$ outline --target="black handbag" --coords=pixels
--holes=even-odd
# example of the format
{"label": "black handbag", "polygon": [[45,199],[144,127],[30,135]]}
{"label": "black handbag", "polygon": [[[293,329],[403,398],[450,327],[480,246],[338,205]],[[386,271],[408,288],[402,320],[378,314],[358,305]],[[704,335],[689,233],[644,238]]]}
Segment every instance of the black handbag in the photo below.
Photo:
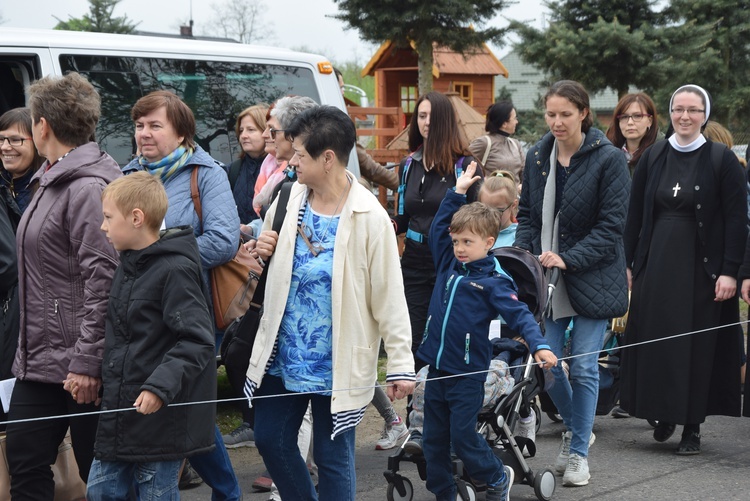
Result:
{"label": "black handbag", "polygon": [[[263,303],[266,283],[271,256],[266,262],[265,268],[261,274],[248,310],[244,315],[234,320],[226,329],[220,348],[221,361],[225,365],[227,376],[232,386],[236,388],[244,387],[247,370],[249,366],[249,362],[263,310]],[[280,232],[283,221],[286,214],[286,208],[290,195],[293,182],[284,182],[279,195],[277,208],[272,226],[273,231]]]}

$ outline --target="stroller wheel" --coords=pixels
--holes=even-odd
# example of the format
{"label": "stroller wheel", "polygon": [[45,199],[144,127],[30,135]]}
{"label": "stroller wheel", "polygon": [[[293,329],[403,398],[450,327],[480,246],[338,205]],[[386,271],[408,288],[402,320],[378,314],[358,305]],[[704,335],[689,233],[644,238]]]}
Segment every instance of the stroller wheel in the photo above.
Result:
{"label": "stroller wheel", "polygon": [[658,422],[657,420],[649,419],[647,421],[649,425],[650,425],[654,428],[656,428],[658,426]]}
{"label": "stroller wheel", "polygon": [[532,406],[532,410],[535,414],[536,417],[535,430],[538,433],[541,427],[542,416],[542,412],[539,406],[535,401],[533,405]]}
{"label": "stroller wheel", "polygon": [[466,498],[462,497],[460,490],[457,492],[456,501],[477,501],[477,493],[476,489],[473,484],[469,482],[465,482],[465,486],[468,497]]}
{"label": "stroller wheel", "polygon": [[533,487],[535,494],[540,501],[548,501],[552,499],[556,486],[556,479],[554,474],[550,469],[545,469],[535,475]]}
{"label": "stroller wheel", "polygon": [[401,481],[403,482],[404,490],[405,491],[403,495],[400,494],[394,483],[389,483],[387,489],[387,501],[412,501],[414,492],[412,483],[409,479],[405,477],[401,477]]}

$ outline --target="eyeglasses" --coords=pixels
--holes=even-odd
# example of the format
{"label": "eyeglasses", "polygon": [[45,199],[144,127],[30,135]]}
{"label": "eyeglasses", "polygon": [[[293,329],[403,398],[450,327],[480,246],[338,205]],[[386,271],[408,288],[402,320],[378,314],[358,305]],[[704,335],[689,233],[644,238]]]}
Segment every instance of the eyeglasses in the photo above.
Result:
{"label": "eyeglasses", "polygon": [[644,117],[650,117],[653,115],[649,114],[636,113],[631,115],[621,114],[616,117],[620,122],[627,123],[631,119],[636,123],[641,122]]}
{"label": "eyeglasses", "polygon": [[673,116],[681,117],[686,111],[690,117],[695,117],[705,113],[705,109],[692,109],[676,108],[671,110]]}
{"label": "eyeglasses", "polygon": [[271,138],[275,140],[276,138],[276,133],[279,132],[284,132],[287,130],[279,129],[274,129],[274,128],[269,126],[269,130]]}
{"label": "eyeglasses", "polygon": [[2,146],[7,139],[8,144],[13,147],[17,147],[22,146],[25,140],[32,140],[32,138],[30,137],[21,138],[17,137],[6,137],[0,136],[0,146]]}

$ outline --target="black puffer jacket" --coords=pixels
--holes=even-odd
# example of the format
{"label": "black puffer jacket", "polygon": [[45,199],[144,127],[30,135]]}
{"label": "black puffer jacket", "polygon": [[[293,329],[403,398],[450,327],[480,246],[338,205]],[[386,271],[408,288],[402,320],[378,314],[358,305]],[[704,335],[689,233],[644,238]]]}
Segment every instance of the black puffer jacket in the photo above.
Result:
{"label": "black puffer jacket", "polygon": [[101,410],[130,408],[142,390],[151,391],[163,400],[165,406],[155,413],[146,416],[135,412],[104,413],[100,416],[95,447],[97,459],[111,461],[142,462],[174,460],[197,453],[210,451],[214,445],[215,405],[203,405],[167,407],[168,404],[216,399],[216,369],[214,363],[214,329],[204,296],[197,242],[190,227],[168,229],[157,242],[140,251],[123,251],[113,280],[107,315],[102,375],[104,388]]}
{"label": "black puffer jacket", "polygon": [[[628,308],[627,284],[623,242],[623,233],[628,207],[630,188],[630,178],[624,155],[597,129],[592,128],[587,132],[584,144],[571,158],[568,178],[564,188],[560,205],[559,254],[568,267],[563,273],[571,304],[577,313],[586,317],[600,319],[622,316]],[[542,208],[547,175],[555,175],[554,166],[550,166],[550,156],[554,141],[553,134],[547,133],[527,154],[518,218],[519,224],[514,245],[528,250],[537,255],[541,253]]]}

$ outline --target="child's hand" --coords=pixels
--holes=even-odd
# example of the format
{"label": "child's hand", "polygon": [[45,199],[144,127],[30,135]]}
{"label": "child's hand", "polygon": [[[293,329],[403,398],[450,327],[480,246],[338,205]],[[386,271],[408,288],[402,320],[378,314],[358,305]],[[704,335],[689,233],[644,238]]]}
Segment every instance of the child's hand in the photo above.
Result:
{"label": "child's hand", "polygon": [[136,408],[137,412],[145,415],[154,413],[162,407],[163,401],[153,393],[144,389],[135,401],[134,406]]}
{"label": "child's hand", "polygon": [[544,368],[548,369],[553,367],[557,365],[557,358],[553,352],[549,350],[545,349],[539,349],[534,355],[534,359]]}
{"label": "child's hand", "polygon": [[482,177],[474,175],[476,171],[477,163],[474,161],[472,161],[467,168],[457,180],[456,185],[456,192],[460,194],[465,194],[472,185]]}

